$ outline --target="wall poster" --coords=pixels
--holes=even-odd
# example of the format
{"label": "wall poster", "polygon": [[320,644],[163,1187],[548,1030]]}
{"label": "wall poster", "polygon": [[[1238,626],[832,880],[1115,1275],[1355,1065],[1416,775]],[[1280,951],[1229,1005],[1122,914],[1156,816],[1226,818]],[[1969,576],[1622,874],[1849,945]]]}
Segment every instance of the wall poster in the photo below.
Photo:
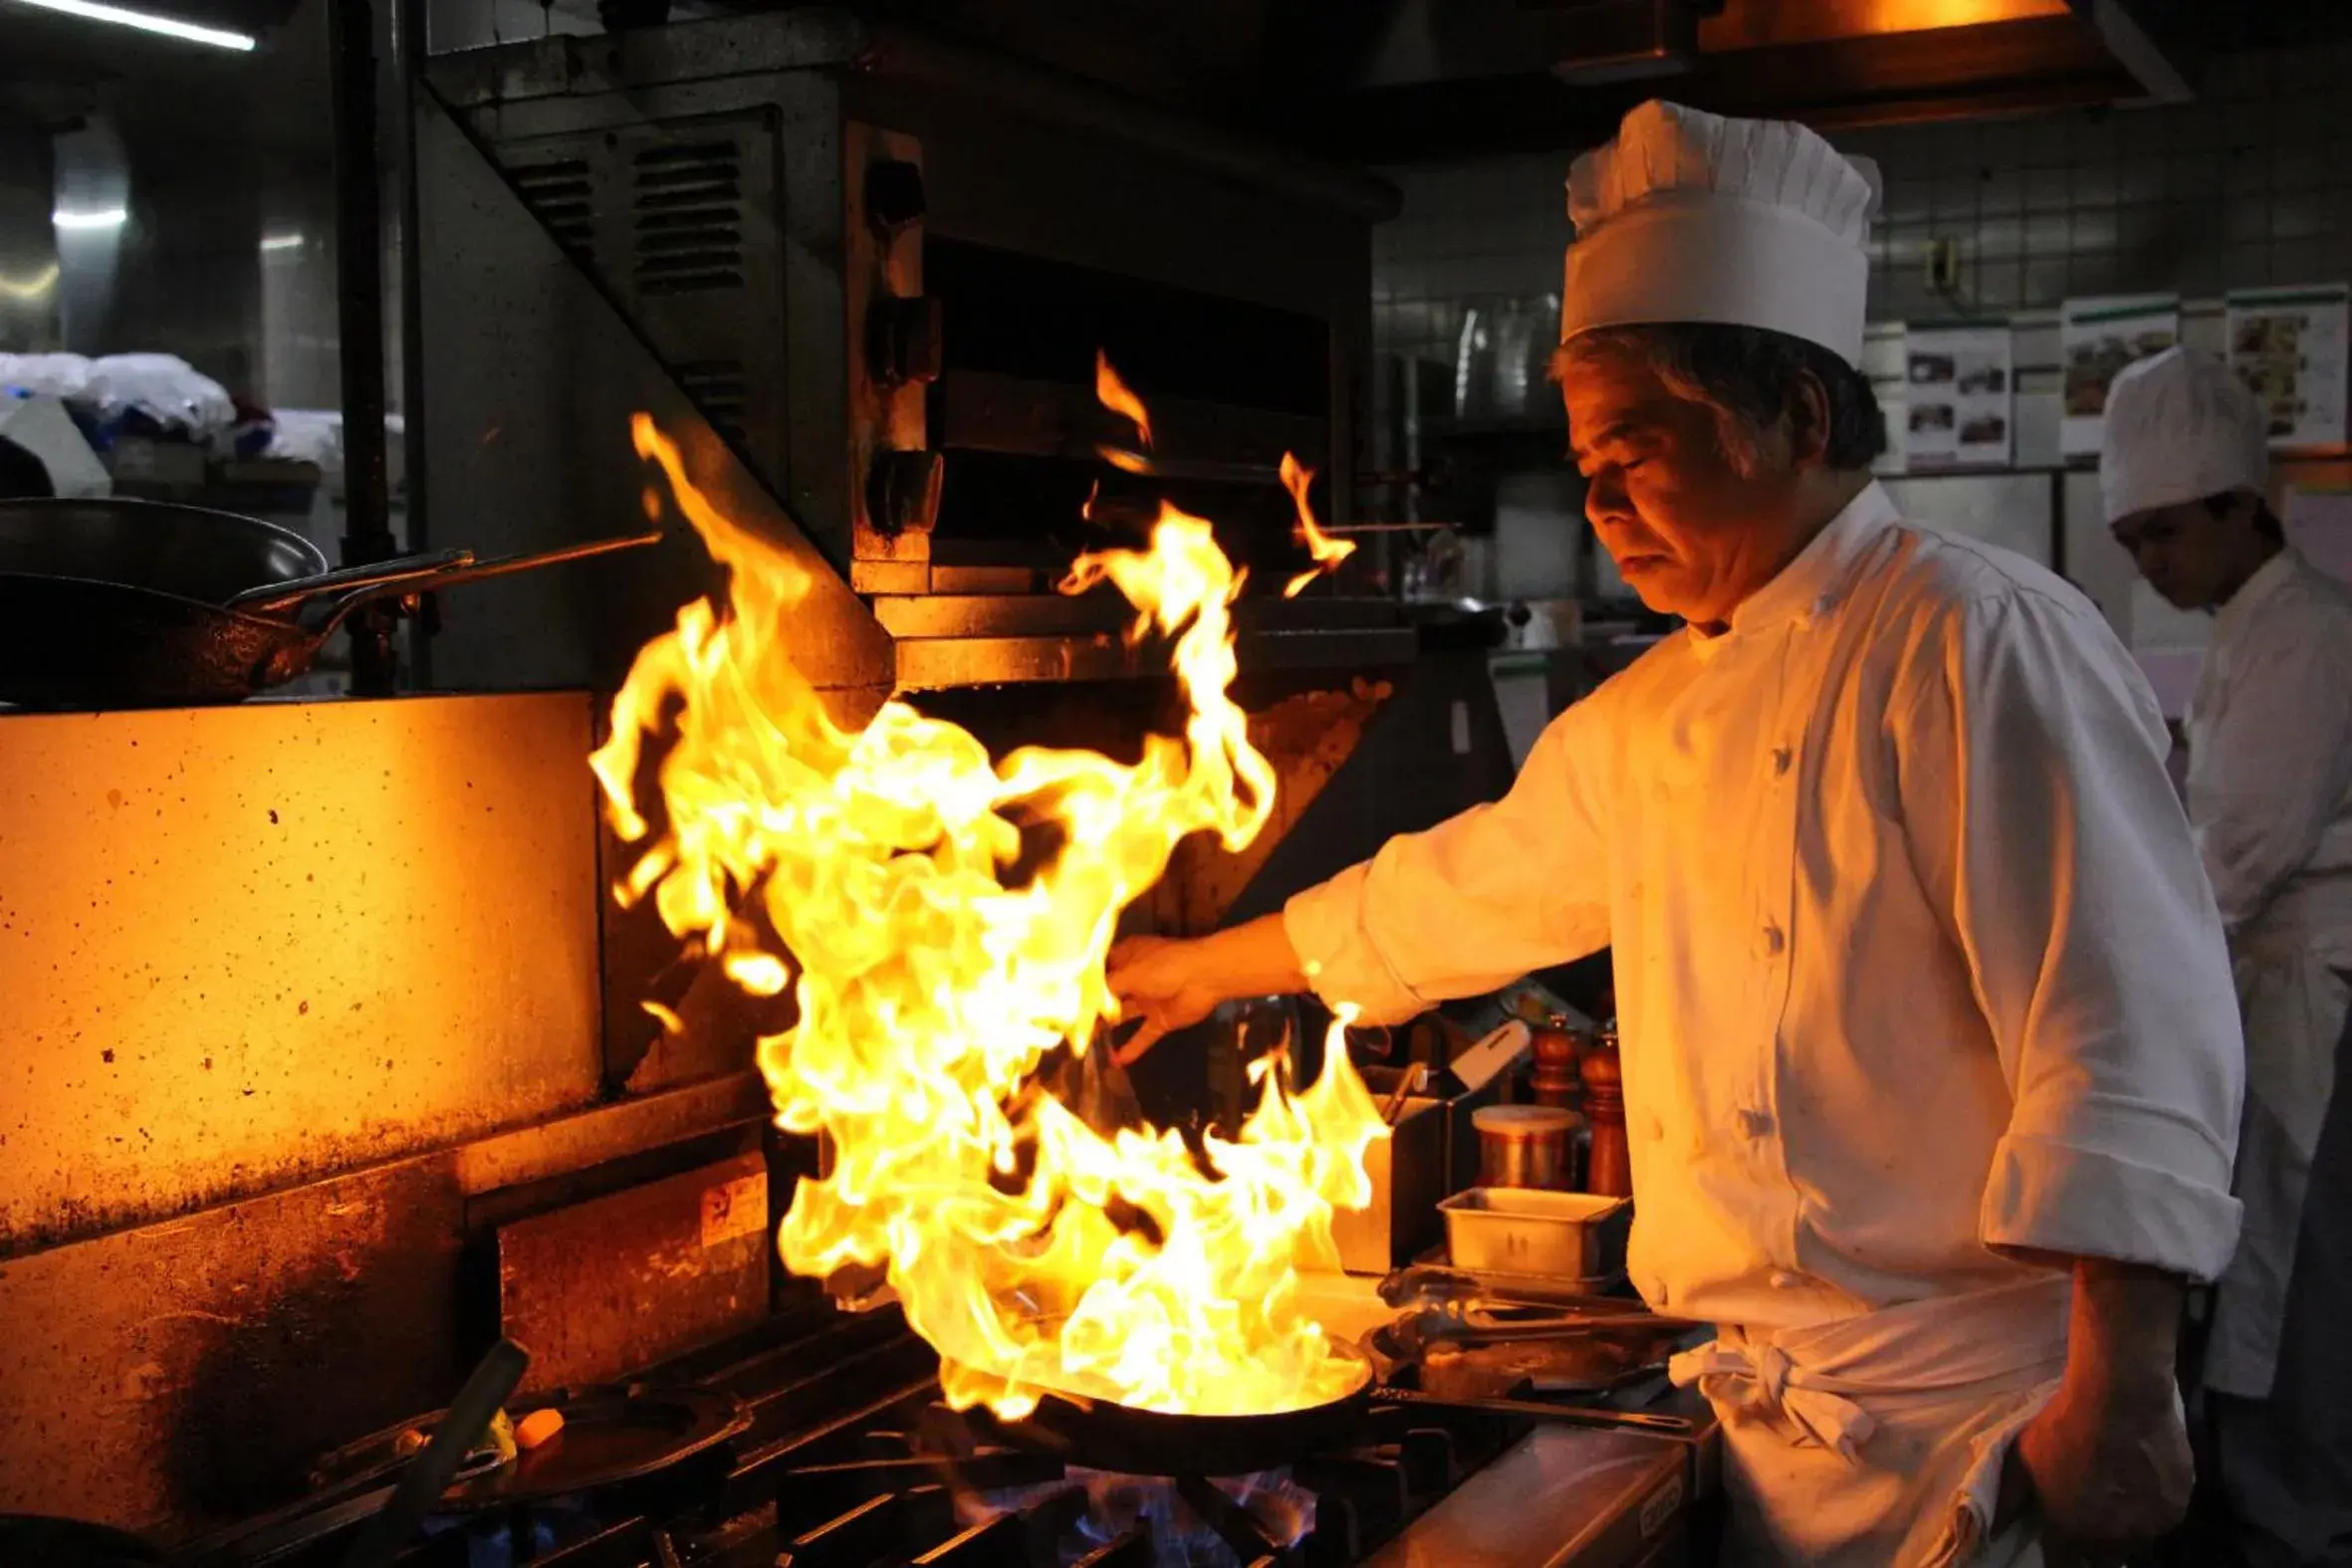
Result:
{"label": "wall poster", "polygon": [[2063,457],[2096,456],[2099,452],[2107,390],[2117,373],[2134,361],[2171,348],[2180,338],[2180,303],[2177,295],[2072,299],[2062,305],[2060,317],[2060,354],[2063,377],[2059,451]]}
{"label": "wall poster", "polygon": [[2347,337],[2352,319],[2352,286],[2342,285],[2233,292],[2226,296],[2226,330],[2231,361],[2266,413],[2272,449],[2324,453],[2347,448]]}
{"label": "wall poster", "polygon": [[1895,433],[1911,470],[2008,467],[2013,449],[2011,334],[2006,324],[1978,327],[1915,329],[1906,334],[1906,410],[1902,428]]}

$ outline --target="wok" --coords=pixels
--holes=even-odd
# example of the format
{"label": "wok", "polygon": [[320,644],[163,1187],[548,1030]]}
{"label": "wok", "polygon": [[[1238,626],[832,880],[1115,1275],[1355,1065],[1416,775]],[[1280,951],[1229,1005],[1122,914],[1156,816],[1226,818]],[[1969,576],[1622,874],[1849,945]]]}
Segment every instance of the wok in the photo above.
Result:
{"label": "wok", "polygon": [[0,503],[0,701],[53,710],[233,703],[304,673],[351,612],[377,599],[406,596],[654,543],[657,531],[481,562],[462,551],[404,558],[335,572],[308,540],[258,520],[175,505],[118,500],[23,500]]}
{"label": "wok", "polygon": [[1078,1396],[1045,1392],[1031,1415],[1019,1421],[986,1418],[1008,1442],[1084,1467],[1137,1474],[1208,1477],[1255,1473],[1287,1465],[1303,1456],[1349,1445],[1365,1421],[1372,1402],[1373,1381],[1371,1365],[1350,1349],[1333,1347],[1358,1365],[1359,1378],[1349,1392],[1322,1405],[1265,1414],[1197,1415],[1151,1411]]}

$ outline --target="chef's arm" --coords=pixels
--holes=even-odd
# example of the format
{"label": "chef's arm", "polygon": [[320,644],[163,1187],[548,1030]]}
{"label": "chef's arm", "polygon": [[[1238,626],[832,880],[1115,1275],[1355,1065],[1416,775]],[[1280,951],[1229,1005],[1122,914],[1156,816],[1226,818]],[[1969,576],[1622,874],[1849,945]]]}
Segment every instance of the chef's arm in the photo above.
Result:
{"label": "chef's arm", "polygon": [[2237,1235],[2238,1206],[2229,1193],[2242,1086],[2243,1049],[2221,921],[2164,766],[2166,741],[2152,695],[2097,612],[2076,599],[2020,592],[1972,604],[1927,638],[1894,734],[1914,868],[1945,910],[1967,958],[2013,1101],[2009,1124],[1991,1161],[1979,1225],[1986,1245],[2072,1270],[2076,1287],[2060,1392],[2018,1438],[2019,1470],[2053,1529],[2085,1545],[2125,1549],[2168,1530],[2186,1505],[2191,1467],[2174,1385],[2176,1327],[2185,1280],[2214,1278],[2228,1263]]}
{"label": "chef's arm", "polygon": [[1128,1011],[1145,1016],[1143,1028],[1121,1050],[1131,1060],[1167,1030],[1195,1021],[1221,1001],[1309,989],[1368,1022],[1401,1022],[1441,1000],[1491,991],[1533,971],[1589,953],[1606,944],[1605,855],[1592,784],[1579,773],[1578,761],[1611,756],[1596,732],[1603,719],[1599,693],[1560,716],[1542,735],[1506,798],[1462,813],[1428,830],[1390,840],[1372,859],[1293,898],[1283,912],[1195,941],[1131,940],[1112,952],[1107,981]]}
{"label": "chef's arm", "polygon": [[2203,740],[2210,755],[2196,761],[2195,832],[2226,928],[2233,935],[2261,912],[2316,852],[2322,835],[2352,788],[2352,679],[2335,638],[2296,634],[2303,629],[2290,622],[2274,628],[2257,628],[2232,673],[2230,698]]}
{"label": "chef's arm", "polygon": [[2230,1190],[2243,1079],[2243,1051],[2230,967],[2211,893],[2165,771],[2163,725],[2143,679],[2094,608],[2074,598],[2019,592],[1972,603],[1927,638],[1896,726],[1903,805],[1914,865],[1964,949],[2013,1102],[2007,1130],[1993,1154],[1980,1219],[1982,1239],[1994,1248],[2117,1262],[2200,1280],[2218,1276],[2234,1249],[2239,1209]]}

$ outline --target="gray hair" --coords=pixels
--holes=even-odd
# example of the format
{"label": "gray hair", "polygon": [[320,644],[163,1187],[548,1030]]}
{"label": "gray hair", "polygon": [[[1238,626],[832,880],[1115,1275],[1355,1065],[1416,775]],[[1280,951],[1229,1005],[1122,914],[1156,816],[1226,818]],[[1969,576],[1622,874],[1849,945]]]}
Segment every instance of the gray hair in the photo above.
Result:
{"label": "gray hair", "polygon": [[1865,470],[1886,448],[1884,419],[1868,379],[1838,355],[1812,342],[1766,329],[1711,323],[1678,323],[1601,328],[1574,336],[1555,350],[1550,366],[1551,379],[1564,380],[1575,358],[1591,353],[1622,353],[1644,362],[1678,395],[1704,404],[1716,411],[1722,450],[1742,472],[1753,472],[1764,436],[1788,414],[1793,387],[1801,375],[1811,374],[1824,389],[1828,419],[1824,459],[1833,470]]}

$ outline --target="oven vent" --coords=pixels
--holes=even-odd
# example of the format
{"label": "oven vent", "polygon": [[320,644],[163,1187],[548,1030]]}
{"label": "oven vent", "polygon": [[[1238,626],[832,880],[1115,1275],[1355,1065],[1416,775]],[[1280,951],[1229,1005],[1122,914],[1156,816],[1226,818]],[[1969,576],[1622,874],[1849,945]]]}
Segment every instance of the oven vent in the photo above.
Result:
{"label": "oven vent", "polygon": [[741,442],[747,404],[746,369],[739,359],[711,359],[680,362],[671,368],[682,389],[722,436]]}
{"label": "oven vent", "polygon": [[696,141],[653,147],[636,153],[634,213],[636,256],[634,280],[641,294],[649,296],[741,288],[744,282],[742,188],[739,147],[732,141]]}
{"label": "oven vent", "polygon": [[512,177],[525,202],[566,252],[583,262],[592,259],[594,226],[592,186],[588,166],[580,160],[559,160],[512,168]]}

